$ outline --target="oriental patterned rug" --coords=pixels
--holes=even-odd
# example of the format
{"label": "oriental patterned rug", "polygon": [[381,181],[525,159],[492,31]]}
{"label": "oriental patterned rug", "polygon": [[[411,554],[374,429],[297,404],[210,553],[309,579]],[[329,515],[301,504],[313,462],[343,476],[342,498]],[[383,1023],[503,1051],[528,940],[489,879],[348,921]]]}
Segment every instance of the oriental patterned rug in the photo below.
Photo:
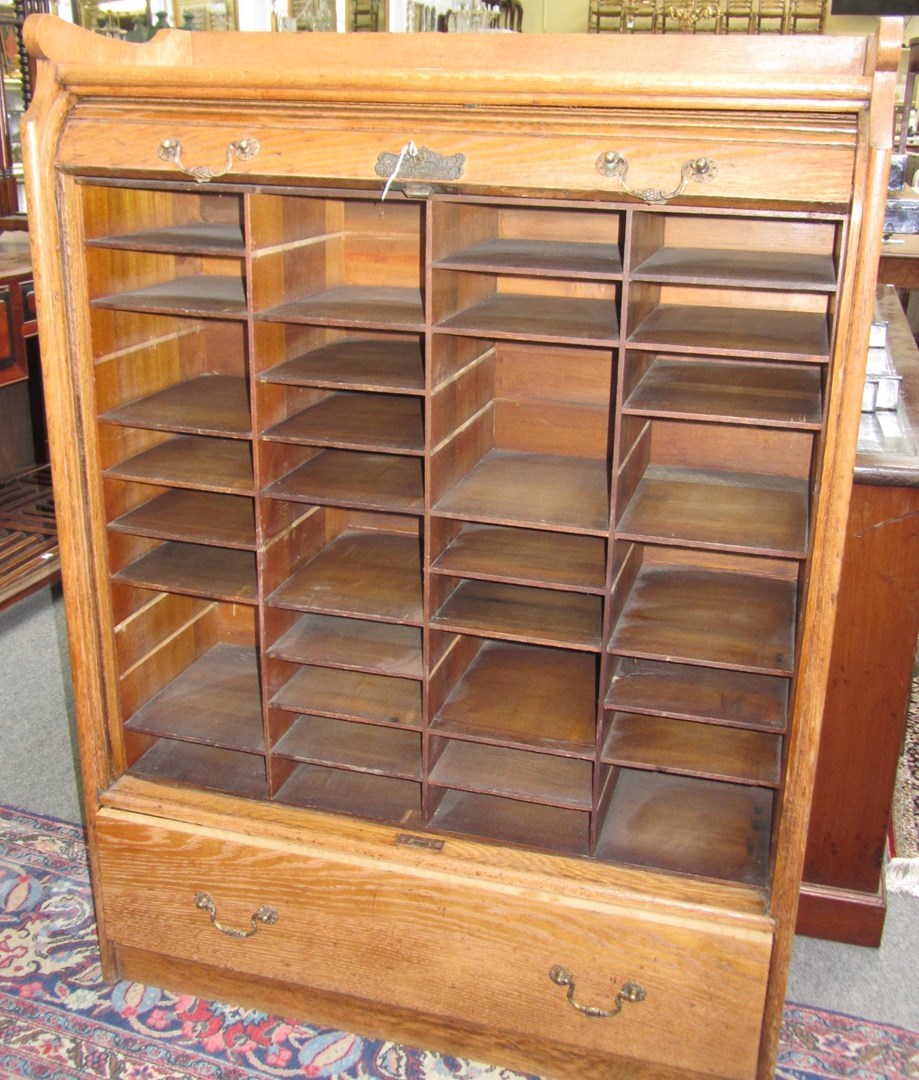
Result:
{"label": "oriental patterned rug", "polygon": [[[532,1080],[512,1071],[326,1029],[128,982],[106,985],[101,980],[82,831],[78,827],[0,806],[0,1077],[4,1080],[248,1080],[297,1077],[380,1080]],[[896,1027],[790,1004],[785,1011],[777,1077],[781,1080],[848,1078],[855,1080],[900,1080],[919,1076],[919,1034]]]}
{"label": "oriental patterned rug", "polygon": [[[890,892],[905,892],[919,896],[919,673],[913,680],[902,753],[899,760],[892,807],[891,836],[891,856],[886,868],[886,885]],[[917,652],[917,672],[919,672],[919,652]]]}

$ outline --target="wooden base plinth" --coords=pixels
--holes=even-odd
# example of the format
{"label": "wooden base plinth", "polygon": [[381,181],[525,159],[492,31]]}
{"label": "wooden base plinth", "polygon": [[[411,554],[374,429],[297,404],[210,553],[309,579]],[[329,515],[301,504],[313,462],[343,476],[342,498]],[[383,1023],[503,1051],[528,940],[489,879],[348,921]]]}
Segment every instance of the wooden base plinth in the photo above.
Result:
{"label": "wooden base plinth", "polygon": [[801,889],[797,917],[796,934],[869,947],[878,947],[881,941],[886,911],[886,895],[882,883],[878,894],[861,893],[808,883],[804,883]]}

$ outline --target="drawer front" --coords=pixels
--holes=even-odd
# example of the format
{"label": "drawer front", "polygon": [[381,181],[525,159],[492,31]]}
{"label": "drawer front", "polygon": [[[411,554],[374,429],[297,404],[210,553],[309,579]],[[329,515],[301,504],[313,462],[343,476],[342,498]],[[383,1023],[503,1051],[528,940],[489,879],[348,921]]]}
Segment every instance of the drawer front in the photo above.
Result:
{"label": "drawer front", "polygon": [[12,297],[9,286],[1,286],[0,291],[0,385],[22,380],[27,377],[27,369],[15,346],[13,327]]}
{"label": "drawer front", "polygon": [[[311,851],[178,824],[167,825],[115,811],[103,811],[98,820],[104,926],[115,943],[442,1016],[606,1053],[734,1077],[754,1076],[772,936],[760,930],[708,925],[703,920],[651,919],[638,908],[596,906],[555,894],[551,887],[531,895],[468,878],[441,879],[399,867],[396,856],[384,866],[316,849]],[[566,987],[550,981],[549,971],[558,964],[572,972],[575,1002],[610,1010],[621,985],[632,980],[645,990],[645,1001],[624,1003],[618,1016],[600,1019],[583,1015],[568,1002]],[[225,936],[193,898],[206,891],[214,901],[217,922],[231,929],[258,930],[247,938]],[[278,913],[275,923],[250,922],[262,904]]]}
{"label": "drawer front", "polygon": [[35,288],[33,279],[21,281],[18,286],[20,291],[22,314],[22,332],[24,336],[37,333],[37,312]]}
{"label": "drawer front", "polygon": [[[459,118],[382,117],[373,124],[339,116],[322,123],[312,118],[288,125],[241,113],[231,121],[210,124],[185,118],[120,120],[116,135],[107,119],[75,118],[65,129],[58,162],[67,169],[97,173],[139,172],[177,180],[184,175],[174,160],[161,160],[157,151],[164,139],[177,140],[181,148],[180,163],[189,169],[201,166],[220,171],[230,166],[225,179],[304,177],[321,184],[382,184],[376,169],[381,154],[390,155],[386,173],[409,140],[444,157],[463,154],[461,177],[438,174],[447,187],[462,185],[474,190],[541,191],[590,196],[623,194],[623,179],[597,169],[600,156],[618,152],[629,165],[624,181],[629,188],[673,193],[680,186],[684,166],[701,158],[712,166],[693,173],[703,181],[684,180],[685,201],[759,199],[812,203],[848,203],[853,184],[854,134],[845,128],[809,132],[799,130],[805,123],[745,125],[739,121],[695,122],[674,126],[666,118],[618,124],[606,119],[562,123],[558,118],[463,120]],[[227,152],[230,144],[248,138],[258,141],[257,153],[243,161]],[[399,176],[409,179],[404,159]]]}

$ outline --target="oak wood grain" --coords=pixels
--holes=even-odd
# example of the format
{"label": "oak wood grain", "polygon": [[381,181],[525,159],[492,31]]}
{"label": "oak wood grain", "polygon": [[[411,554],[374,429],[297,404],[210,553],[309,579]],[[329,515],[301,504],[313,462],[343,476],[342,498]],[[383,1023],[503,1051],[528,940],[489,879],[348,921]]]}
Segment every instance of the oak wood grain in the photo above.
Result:
{"label": "oak wood grain", "polygon": [[[728,1077],[751,1075],[748,1046],[755,1006],[762,996],[768,937],[731,934],[717,949],[706,948],[707,931],[645,918],[635,909],[621,911],[630,932],[614,943],[608,938],[612,912],[601,905],[582,908],[576,919],[565,895],[539,898],[536,892],[519,895],[481,883],[459,891],[449,883],[315,853],[305,874],[278,873],[279,865],[301,866],[295,848],[235,842],[226,834],[197,835],[181,827],[137,829],[107,813],[105,823],[105,869],[119,941],[149,948],[164,918],[175,921],[173,954],[217,960],[229,970],[302,978],[304,950],[309,950],[310,982],[416,1009],[424,1003],[438,1014],[482,1021],[503,1014],[500,1028],[537,1034],[551,1014],[557,1038],[574,1045],[587,1044],[608,1054],[648,1055],[663,1064],[713,1059],[686,1001],[716,999],[735,1021],[721,1068]],[[654,1005],[669,1012],[672,1026],[661,1036],[652,1010],[634,1009],[613,1033],[598,1025],[584,1031],[583,1021],[547,977],[554,962],[573,968],[588,1000],[609,1000],[608,962],[625,978],[644,980]],[[215,932],[204,913],[195,911],[190,898],[200,887],[211,890],[226,922],[245,925],[258,904],[271,903],[279,912],[278,924],[258,932],[242,950]],[[133,919],[132,880],[150,873],[157,882],[156,901],[147,920]],[[332,947],[331,923],[349,928],[342,940],[352,944],[345,954]],[[694,956],[690,976],[678,956]],[[482,982],[483,962],[496,976]],[[502,960],[506,949],[517,959],[508,966]],[[523,948],[517,931],[529,928]],[[456,980],[470,992],[455,994]],[[417,981],[424,970],[424,991]]]}
{"label": "oak wood grain", "polygon": [[251,448],[245,441],[216,438],[201,438],[194,436],[184,436],[168,440],[107,468],[106,475],[120,479],[153,483],[162,486],[188,487],[203,491],[216,491],[228,494],[254,495]]}
{"label": "oak wood grain", "polygon": [[597,662],[590,654],[500,641],[487,641],[477,653],[472,664],[463,672],[431,721],[432,730],[455,736],[522,748],[539,748],[583,756],[592,755],[594,746]]}
{"label": "oak wood grain", "polygon": [[603,760],[619,765],[692,775],[712,779],[777,786],[780,774],[781,739],[769,733],[728,729],[716,726],[689,724],[682,721],[636,714],[616,713],[611,716],[602,751]]}
{"label": "oak wood grain", "polygon": [[419,458],[372,452],[326,449],[273,484],[265,491],[269,498],[300,501],[320,505],[348,506],[363,509],[411,513],[423,510],[422,466]]}
{"label": "oak wood grain", "polygon": [[424,388],[423,360],[418,340],[355,336],[341,338],[288,359],[263,374],[264,381],[329,387],[339,389],[393,391],[420,393]]}
{"label": "oak wood grain", "polygon": [[[817,429],[822,421],[822,402],[819,370],[791,365],[767,365],[754,362],[739,363],[715,363],[702,360],[692,364],[679,359],[660,356],[653,359],[624,401],[623,411],[643,415],[669,415],[729,422],[745,422]],[[639,357],[635,356],[632,363],[640,363]]]}
{"label": "oak wood grain", "polygon": [[288,661],[334,667],[343,667],[420,679],[423,675],[421,629],[415,627],[328,615],[305,614],[266,650],[271,655]]}
{"label": "oak wood grain", "polygon": [[768,789],[624,768],[619,772],[607,818],[598,843],[599,853],[630,863],[672,871],[765,885],[769,854],[769,824],[772,812],[772,794]]}
{"label": "oak wood grain", "polygon": [[242,550],[168,541],[156,547],[113,575],[114,580],[147,588],[179,592],[187,594],[252,604],[257,603],[257,586],[254,555]]}
{"label": "oak wood grain", "polygon": [[786,678],[740,672],[719,668],[696,667],[678,663],[621,657],[615,666],[606,699],[607,706],[617,710],[706,721],[778,732],[786,730],[789,684]]}
{"label": "oak wood grain", "polygon": [[370,724],[361,726],[351,722],[321,716],[299,715],[284,736],[273,748],[274,753],[308,763],[331,766],[392,777],[421,781],[421,738],[419,734],[400,730],[392,730]]}
{"label": "oak wood grain", "polygon": [[149,700],[128,719],[127,725],[131,730],[241,750],[264,751],[257,663],[254,649],[218,643],[156,695]]}
{"label": "oak wood grain", "polygon": [[273,697],[272,704],[276,707],[303,713],[369,721],[382,724],[413,728],[419,727],[421,720],[421,688],[415,680],[308,665],[295,667],[289,680]]}
{"label": "oak wood grain", "polygon": [[[432,571],[469,578],[500,580],[521,584],[538,584],[593,593],[602,591],[604,586],[605,544],[601,538],[468,523],[459,528],[432,562]],[[440,521],[436,518],[431,527],[436,528]]]}
{"label": "oak wood grain", "polygon": [[355,615],[409,623],[422,621],[421,555],[417,536],[357,530],[346,530],[297,570],[267,598],[269,603],[333,615]]}

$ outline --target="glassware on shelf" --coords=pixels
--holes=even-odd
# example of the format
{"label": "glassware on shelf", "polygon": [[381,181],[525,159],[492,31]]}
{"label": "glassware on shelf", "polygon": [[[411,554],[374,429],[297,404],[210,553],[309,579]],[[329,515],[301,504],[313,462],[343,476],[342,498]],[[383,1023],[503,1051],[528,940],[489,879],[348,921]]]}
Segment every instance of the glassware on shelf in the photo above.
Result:
{"label": "glassware on shelf", "polygon": [[275,5],[274,24],[279,31],[331,32],[336,30],[337,22],[335,0],[294,0],[289,15]]}
{"label": "glassware on shelf", "polygon": [[491,4],[483,3],[479,0],[459,0],[446,12],[446,23],[448,31],[463,32],[477,32],[498,28],[500,11],[498,4]]}
{"label": "glassware on shelf", "polygon": [[416,0],[407,0],[406,11],[406,29],[410,32],[431,32],[437,30],[437,13],[434,5],[421,3]]}

